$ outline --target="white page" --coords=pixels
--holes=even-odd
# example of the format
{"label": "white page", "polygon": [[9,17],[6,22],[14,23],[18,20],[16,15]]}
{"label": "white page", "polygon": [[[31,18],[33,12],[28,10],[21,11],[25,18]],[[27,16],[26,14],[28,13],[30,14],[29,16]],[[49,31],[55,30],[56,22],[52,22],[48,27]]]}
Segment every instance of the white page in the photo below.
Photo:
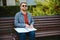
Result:
{"label": "white page", "polygon": [[30,32],[24,28],[13,28],[19,33],[25,33]]}
{"label": "white page", "polygon": [[29,31],[36,31],[38,29],[34,28],[25,28]]}

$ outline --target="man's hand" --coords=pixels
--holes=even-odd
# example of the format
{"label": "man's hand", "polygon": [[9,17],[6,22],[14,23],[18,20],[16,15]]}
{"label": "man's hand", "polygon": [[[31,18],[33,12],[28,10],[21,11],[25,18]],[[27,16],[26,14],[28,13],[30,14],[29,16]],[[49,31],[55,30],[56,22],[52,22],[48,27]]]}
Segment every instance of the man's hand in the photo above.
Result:
{"label": "man's hand", "polygon": [[26,28],[34,28],[33,25],[30,25],[26,24]]}
{"label": "man's hand", "polygon": [[26,28],[29,28],[30,27],[27,23],[26,26]]}
{"label": "man's hand", "polygon": [[34,28],[33,25],[30,25],[30,28]]}

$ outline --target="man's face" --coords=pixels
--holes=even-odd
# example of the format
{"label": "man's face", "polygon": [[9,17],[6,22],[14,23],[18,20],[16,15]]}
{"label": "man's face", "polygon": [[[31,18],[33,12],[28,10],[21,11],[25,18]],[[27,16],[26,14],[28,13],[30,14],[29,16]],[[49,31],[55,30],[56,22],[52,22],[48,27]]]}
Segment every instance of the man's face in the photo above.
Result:
{"label": "man's face", "polygon": [[26,11],[27,11],[28,7],[27,8],[27,4],[23,3],[22,4],[20,7],[21,10]]}

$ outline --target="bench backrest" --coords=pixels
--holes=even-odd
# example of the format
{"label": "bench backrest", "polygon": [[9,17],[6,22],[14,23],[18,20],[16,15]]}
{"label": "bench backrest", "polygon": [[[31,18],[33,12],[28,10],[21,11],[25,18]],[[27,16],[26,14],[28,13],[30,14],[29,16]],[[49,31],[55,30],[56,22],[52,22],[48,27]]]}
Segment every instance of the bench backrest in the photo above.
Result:
{"label": "bench backrest", "polygon": [[[37,34],[41,33],[41,32],[44,33],[42,32],[55,31],[60,31],[60,16],[41,16],[37,17],[33,17],[33,18],[35,22],[34,27],[38,29],[37,32],[36,30],[37,36],[36,34],[37,38],[39,35]],[[1,17],[0,20],[0,35],[3,34],[1,35],[5,34],[3,35],[7,34],[10,34],[11,33],[11,29],[15,28],[14,27],[14,17]],[[49,36],[47,35],[45,34],[45,36]],[[60,34],[55,34],[58,35]],[[12,29],[12,31],[13,31],[13,30]],[[42,36],[43,36],[43,35],[42,34]]]}

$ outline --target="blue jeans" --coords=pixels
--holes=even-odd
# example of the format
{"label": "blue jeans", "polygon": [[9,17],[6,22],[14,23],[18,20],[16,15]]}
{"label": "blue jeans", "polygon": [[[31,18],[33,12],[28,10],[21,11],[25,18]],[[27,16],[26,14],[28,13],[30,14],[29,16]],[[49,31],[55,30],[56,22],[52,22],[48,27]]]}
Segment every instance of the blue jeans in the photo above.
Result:
{"label": "blue jeans", "polygon": [[[28,32],[29,38],[29,40],[35,40],[35,31],[30,31],[32,32]],[[19,33],[19,39],[22,40],[26,40],[26,33]]]}

